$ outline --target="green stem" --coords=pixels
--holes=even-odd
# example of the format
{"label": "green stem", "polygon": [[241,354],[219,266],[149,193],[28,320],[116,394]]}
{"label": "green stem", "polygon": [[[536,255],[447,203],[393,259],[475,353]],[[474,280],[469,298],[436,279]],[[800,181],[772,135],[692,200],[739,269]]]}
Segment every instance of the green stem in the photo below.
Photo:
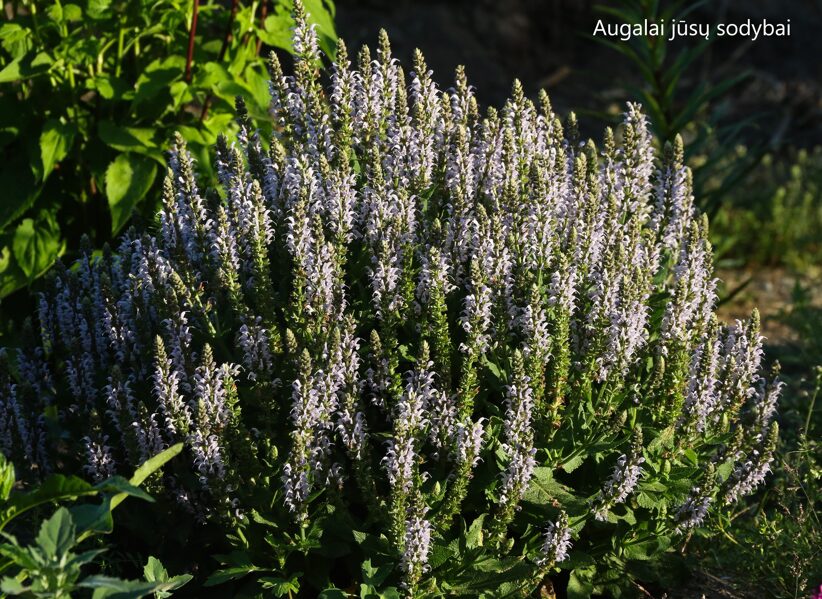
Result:
{"label": "green stem", "polygon": [[121,23],[119,27],[118,33],[118,37],[117,58],[115,70],[115,76],[119,77],[121,73],[122,60],[123,54],[124,39],[125,31]]}
{"label": "green stem", "polygon": [[815,389],[813,394],[811,400],[803,429],[802,436],[806,438],[809,432],[813,412],[815,404],[820,388],[822,385],[822,369],[820,369],[817,378]]}

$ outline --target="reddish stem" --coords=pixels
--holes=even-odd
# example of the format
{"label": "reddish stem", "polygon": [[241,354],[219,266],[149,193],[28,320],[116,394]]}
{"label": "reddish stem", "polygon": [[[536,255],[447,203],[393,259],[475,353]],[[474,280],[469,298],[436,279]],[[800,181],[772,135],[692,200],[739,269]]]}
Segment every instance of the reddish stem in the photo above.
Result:
{"label": "reddish stem", "polygon": [[199,0],[193,0],[192,19],[189,35],[188,49],[186,62],[185,77],[186,82],[191,82],[191,70],[195,40],[199,5]]}
{"label": "reddish stem", "polygon": [[[260,25],[261,29],[264,28],[264,23],[267,16],[268,8],[268,0],[262,0],[261,6],[260,19]],[[256,51],[255,53],[258,57],[259,55],[262,44],[262,39],[258,38],[256,45]]]}

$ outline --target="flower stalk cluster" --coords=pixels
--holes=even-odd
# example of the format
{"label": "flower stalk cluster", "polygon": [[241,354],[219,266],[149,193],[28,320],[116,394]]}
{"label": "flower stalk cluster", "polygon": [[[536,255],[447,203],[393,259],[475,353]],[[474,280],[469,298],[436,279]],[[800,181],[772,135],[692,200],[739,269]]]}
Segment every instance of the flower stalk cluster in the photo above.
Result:
{"label": "flower stalk cluster", "polygon": [[[171,149],[156,228],[129,231],[99,258],[86,251],[72,268],[55,268],[20,349],[0,353],[0,449],[36,477],[71,461],[97,479],[125,473],[172,443],[186,442],[186,451],[158,484],[195,518],[240,517],[250,498],[272,492],[285,520],[304,532],[323,505],[367,505],[368,519],[388,529],[409,594],[424,580],[433,545],[455,527],[462,509],[494,514],[498,541],[514,527],[536,478],[559,466],[556,456],[576,455],[588,477],[575,492],[596,499],[585,514],[606,522],[610,509],[629,502],[643,480],[643,462],[660,456],[643,444],[640,428],[667,450],[665,459],[682,460],[687,447],[707,460],[734,462],[728,480],[695,472],[693,496],[681,499],[674,524],[683,530],[698,526],[713,503],[734,502],[757,487],[769,470],[777,434],[773,418],[781,385],[761,375],[762,344],[757,317],[725,327],[713,315],[717,294],[706,222],[694,210],[691,179],[679,138],[658,156],[640,106],[628,105],[620,131],[607,131],[602,146],[580,141],[575,116],[562,123],[544,93],[533,103],[518,82],[503,107],[481,112],[462,68],[448,92],[439,89],[420,52],[407,73],[392,56],[387,36],[382,33],[375,57],[366,47],[353,61],[342,43],[324,90],[318,39],[296,1],[295,66],[287,76],[275,55],[270,60],[272,135],[264,140],[238,100],[238,136],[219,138],[216,150],[217,191],[200,187],[196,163],[179,136]],[[570,551],[570,529],[564,515],[550,526],[533,562],[561,565]],[[602,460],[615,466],[607,481],[590,480]],[[596,445],[596,461],[585,451]]]}

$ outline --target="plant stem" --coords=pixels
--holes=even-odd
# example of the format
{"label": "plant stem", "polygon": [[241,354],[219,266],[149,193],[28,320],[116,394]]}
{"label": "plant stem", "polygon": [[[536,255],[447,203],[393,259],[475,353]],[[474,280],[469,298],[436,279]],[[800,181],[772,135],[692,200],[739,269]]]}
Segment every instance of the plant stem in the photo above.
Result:
{"label": "plant stem", "polygon": [[191,66],[192,64],[195,39],[199,6],[199,0],[193,0],[192,11],[192,17],[189,35],[189,37],[185,73],[185,82],[191,82]]}
{"label": "plant stem", "polygon": [[[268,7],[268,0],[262,0],[261,6],[260,17],[260,24],[261,28],[264,28],[264,24],[267,17]],[[262,39],[258,39],[256,45],[255,55],[259,56],[260,51],[262,44]]]}

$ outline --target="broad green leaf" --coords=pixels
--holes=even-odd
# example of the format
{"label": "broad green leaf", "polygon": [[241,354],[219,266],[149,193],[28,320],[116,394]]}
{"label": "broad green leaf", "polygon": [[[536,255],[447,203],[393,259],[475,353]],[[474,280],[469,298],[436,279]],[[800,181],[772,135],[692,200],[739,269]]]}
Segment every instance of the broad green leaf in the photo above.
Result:
{"label": "broad green leaf", "polygon": [[14,578],[8,577],[4,577],[0,583],[0,589],[4,593],[11,595],[18,595],[26,592],[27,587],[24,587],[21,582]]}
{"label": "broad green leaf", "polygon": [[642,541],[629,543],[623,546],[623,555],[626,559],[643,561],[653,559],[660,551],[664,551],[670,544],[670,540],[667,537],[662,536],[644,540]]}
{"label": "broad green leaf", "polygon": [[80,541],[96,533],[103,534],[107,534],[113,531],[114,525],[113,518],[111,514],[111,502],[110,497],[106,497],[101,504],[84,504],[71,507],[71,512],[80,534]]}
{"label": "broad green leaf", "polygon": [[98,135],[105,144],[119,151],[136,153],[149,156],[165,167],[165,159],[160,146],[155,137],[155,128],[121,127],[110,121],[101,121],[98,126]]}
{"label": "broad green leaf", "polygon": [[659,449],[672,447],[675,436],[675,426],[672,425],[660,431],[654,439],[649,443],[647,448],[649,452],[654,452]]}
{"label": "broad green leaf", "polygon": [[63,123],[55,119],[51,119],[44,124],[42,132],[40,136],[40,145],[42,168],[40,175],[41,180],[45,180],[53,170],[54,166],[66,156],[72,145],[76,132],[76,128],[73,124]]}
{"label": "broad green leaf", "polygon": [[83,16],[83,12],[79,5],[73,4],[65,4],[63,7],[63,17],[65,21],[69,22],[73,22],[80,21]]}
{"label": "broad green leaf", "polygon": [[361,567],[363,578],[363,582],[367,585],[375,587],[379,587],[390,574],[393,569],[392,565],[384,564],[381,566],[372,566],[371,559],[368,559],[363,562]]}
{"label": "broad green leaf", "polygon": [[27,54],[8,63],[0,72],[0,83],[7,83],[29,78],[46,73],[51,67],[52,61],[48,54],[42,52],[37,54],[31,53]]}
{"label": "broad green leaf", "polygon": [[43,504],[90,495],[94,495],[99,492],[87,482],[75,476],[51,475],[35,490],[26,494],[12,495],[9,501],[4,508],[0,517],[0,531],[4,528],[13,518],[33,508]]}
{"label": "broad green leaf", "polygon": [[17,264],[28,279],[30,281],[50,267],[61,253],[63,246],[61,242],[59,227],[53,215],[45,213],[36,221],[30,218],[24,219],[16,228],[12,242],[12,251]]}
{"label": "broad green leaf", "polygon": [[185,58],[181,55],[175,55],[162,59],[157,59],[144,68],[136,83],[136,89],[132,104],[132,109],[137,111],[159,95],[169,93],[169,89],[172,83],[183,78],[185,70]]}
{"label": "broad green leaf", "polygon": [[111,0],[89,0],[87,7],[87,15],[93,19],[100,19],[106,17],[111,5]]}
{"label": "broad green leaf", "polygon": [[567,588],[567,595],[568,599],[589,599],[593,592],[593,585],[591,581],[591,577],[593,569],[586,568],[576,570],[571,573]]}
{"label": "broad green leaf", "polygon": [[31,47],[32,32],[28,27],[22,27],[18,22],[5,22],[0,28],[0,40],[2,40],[2,47],[11,55],[13,59],[22,58]]}
{"label": "broad green leaf", "polygon": [[76,528],[71,515],[68,509],[61,507],[56,511],[52,517],[42,523],[39,533],[36,538],[36,542],[39,548],[49,557],[53,558],[65,555],[74,545],[76,538]]}
{"label": "broad green leaf", "polygon": [[119,155],[108,167],[105,178],[105,188],[112,220],[112,233],[115,234],[124,226],[131,216],[133,210],[150,188],[156,175],[156,165],[147,158],[134,154],[125,153]]}
{"label": "broad green leaf", "polygon": [[429,564],[433,570],[448,562],[454,555],[454,551],[448,546],[435,544],[431,552],[429,559]]}
{"label": "broad green leaf", "polygon": [[[106,73],[102,73],[89,80],[89,85],[92,89],[96,89],[99,95],[106,100],[114,100],[122,98],[128,92],[129,88],[128,84],[120,78],[116,77],[112,74]],[[110,124],[110,121],[101,121],[99,126],[101,127],[105,124]]]}
{"label": "broad green leaf", "polygon": [[352,596],[348,594],[348,593],[341,589],[335,588],[324,589],[318,596],[318,599],[346,599]]}

